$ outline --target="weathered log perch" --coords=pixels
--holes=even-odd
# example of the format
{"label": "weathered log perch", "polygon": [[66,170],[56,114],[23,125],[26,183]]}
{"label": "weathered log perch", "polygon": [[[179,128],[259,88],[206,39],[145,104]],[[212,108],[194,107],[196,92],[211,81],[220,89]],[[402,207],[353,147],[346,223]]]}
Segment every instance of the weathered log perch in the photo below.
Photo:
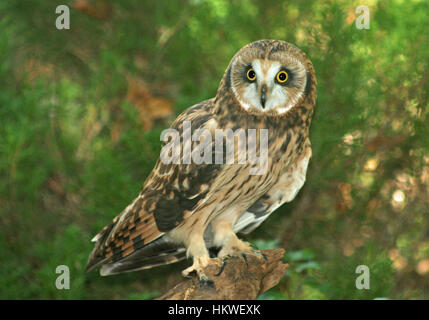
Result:
{"label": "weathered log perch", "polygon": [[220,268],[219,264],[214,263],[209,265],[205,270],[206,275],[215,282],[213,286],[205,285],[201,285],[197,277],[195,276],[178,284],[162,296],[157,300],[234,300],[255,299],[260,295],[277,284],[284,275],[289,265],[281,260],[285,252],[283,249],[269,249],[261,251],[266,255],[267,261],[254,255],[247,255],[247,262],[241,257],[233,257],[228,259],[223,271],[219,276],[216,276]]}

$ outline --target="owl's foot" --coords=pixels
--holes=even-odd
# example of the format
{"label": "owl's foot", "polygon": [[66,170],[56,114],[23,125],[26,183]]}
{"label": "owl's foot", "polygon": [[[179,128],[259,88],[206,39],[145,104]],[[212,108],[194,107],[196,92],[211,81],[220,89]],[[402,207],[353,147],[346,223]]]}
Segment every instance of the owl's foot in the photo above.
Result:
{"label": "owl's foot", "polygon": [[239,238],[233,238],[223,246],[218,255],[219,258],[235,256],[239,256],[243,253],[253,253],[252,245],[248,242],[243,241],[238,239]]}
{"label": "owl's foot", "polygon": [[217,276],[221,275],[224,270],[225,266],[226,266],[227,262],[226,262],[228,258],[226,257],[224,257],[220,260],[222,261],[219,272],[216,274],[214,275]]}
{"label": "owl's foot", "polygon": [[248,260],[247,255],[253,255],[265,260],[267,263],[267,256],[260,251],[252,249],[253,245],[251,243],[242,241],[237,238],[233,243],[225,246],[221,250],[218,255],[221,259],[222,262],[219,273],[215,275],[218,276],[223,272],[229,258],[236,257],[241,257],[248,267]]}
{"label": "owl's foot", "polygon": [[220,260],[217,258],[211,258],[208,256],[203,256],[198,258],[194,258],[194,260],[193,265],[182,271],[182,275],[187,278],[193,278],[189,275],[193,272],[196,272],[198,276],[201,285],[204,286],[202,285],[214,286],[214,284],[212,280],[204,273],[204,268],[206,268],[209,264],[213,263],[220,264]]}

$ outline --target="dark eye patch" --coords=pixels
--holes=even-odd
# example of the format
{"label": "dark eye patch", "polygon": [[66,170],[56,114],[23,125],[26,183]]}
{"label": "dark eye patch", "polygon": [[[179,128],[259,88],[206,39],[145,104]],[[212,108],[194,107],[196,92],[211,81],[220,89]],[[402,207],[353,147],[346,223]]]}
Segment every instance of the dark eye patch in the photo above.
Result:
{"label": "dark eye patch", "polygon": [[294,79],[294,74],[290,69],[283,67],[279,70],[279,72],[284,71],[287,73],[288,77],[286,82],[282,83],[281,83],[276,80],[276,83],[283,86],[290,86],[292,83]]}
{"label": "dark eye patch", "polygon": [[[250,83],[254,82],[256,78],[256,76],[255,71],[253,69],[251,65],[249,65],[244,69],[243,76],[244,80]],[[252,80],[249,79],[249,73],[253,73],[254,76],[255,78]],[[252,79],[253,77],[253,76],[251,77]]]}

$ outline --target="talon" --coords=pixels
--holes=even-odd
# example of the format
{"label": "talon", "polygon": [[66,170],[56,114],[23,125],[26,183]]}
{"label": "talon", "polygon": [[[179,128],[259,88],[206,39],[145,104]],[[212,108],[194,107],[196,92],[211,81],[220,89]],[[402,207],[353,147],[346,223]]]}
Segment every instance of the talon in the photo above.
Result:
{"label": "talon", "polygon": [[199,282],[201,287],[206,286],[214,288],[215,287],[214,284],[213,280],[212,280],[205,275],[203,273],[200,277]]}
{"label": "talon", "polygon": [[256,252],[254,253],[261,257],[265,260],[265,263],[268,263],[268,259],[266,255],[260,251],[258,250],[253,252]]}
{"label": "talon", "polygon": [[188,275],[191,273],[195,271],[197,271],[192,268],[193,267],[190,267],[182,271],[182,276],[189,279],[192,279],[192,276]]}
{"label": "talon", "polygon": [[222,259],[222,264],[221,264],[219,272],[216,274],[214,275],[217,276],[218,276],[223,272],[226,265],[226,262],[227,258],[225,257],[223,258]]}
{"label": "talon", "polygon": [[268,263],[268,259],[266,255],[264,253],[260,252],[259,252],[261,256],[262,256],[266,263]]}
{"label": "talon", "polygon": [[247,267],[248,267],[248,260],[246,254],[242,253],[241,254],[241,255],[243,258],[245,262]]}
{"label": "talon", "polygon": [[253,243],[249,242],[250,245],[253,249],[258,250],[260,249]]}

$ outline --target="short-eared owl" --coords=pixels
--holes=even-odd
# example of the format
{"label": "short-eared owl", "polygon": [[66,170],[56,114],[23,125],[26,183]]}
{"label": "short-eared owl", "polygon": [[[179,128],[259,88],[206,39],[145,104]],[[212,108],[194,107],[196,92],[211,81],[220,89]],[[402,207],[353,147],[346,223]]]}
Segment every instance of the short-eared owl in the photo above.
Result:
{"label": "short-eared owl", "polygon": [[[256,228],[275,210],[284,203],[292,201],[304,183],[311,152],[309,129],[316,97],[316,79],[312,63],[300,49],[284,41],[272,40],[261,40],[246,45],[233,57],[224,74],[215,97],[197,104],[184,111],[170,127],[179,133],[178,147],[181,151],[179,161],[167,163],[160,158],[145,183],[138,197],[92,240],[96,243],[89,259],[87,271],[101,266],[101,276],[149,268],[178,261],[188,256],[193,258],[193,265],[183,271],[184,276],[196,270],[201,280],[209,280],[204,274],[204,268],[211,260],[208,249],[217,248],[219,257],[259,253],[251,249],[250,244],[239,239],[237,233],[247,234]],[[234,145],[240,129],[245,132],[256,131],[259,138],[266,132],[267,149],[263,152],[259,146],[259,158],[266,157],[264,171],[252,175],[256,163],[236,161],[239,157],[250,153],[250,148],[233,149],[232,161],[226,161],[225,153],[218,159],[219,149],[224,152],[229,142]],[[192,133],[201,128],[212,133],[212,139],[205,141],[203,151],[210,155],[211,162],[184,161],[188,129],[184,122],[189,122]],[[228,140],[225,134],[219,142],[217,132],[234,131],[234,138]],[[197,146],[203,140],[191,139],[191,147]]]}

